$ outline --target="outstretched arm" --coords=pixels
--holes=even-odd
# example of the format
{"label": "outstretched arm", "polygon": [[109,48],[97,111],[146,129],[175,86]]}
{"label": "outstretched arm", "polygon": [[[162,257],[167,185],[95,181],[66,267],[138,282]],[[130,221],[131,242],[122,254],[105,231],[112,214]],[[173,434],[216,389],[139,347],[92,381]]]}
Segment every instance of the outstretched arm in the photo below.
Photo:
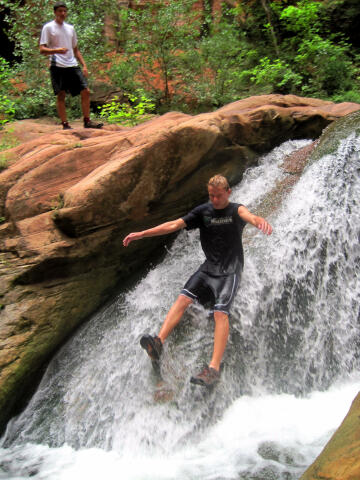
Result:
{"label": "outstretched arm", "polygon": [[177,231],[187,226],[182,218],[172,221],[166,222],[155,227],[139,232],[134,232],[129,234],[123,239],[123,244],[126,248],[132,241],[141,239],[147,237],[157,236],[169,234]]}
{"label": "outstretched arm", "polygon": [[257,216],[251,213],[246,207],[242,206],[241,205],[238,209],[238,213],[241,218],[245,221],[251,224],[262,231],[265,234],[270,235],[272,232],[272,228],[270,224],[263,218],[259,216]]}

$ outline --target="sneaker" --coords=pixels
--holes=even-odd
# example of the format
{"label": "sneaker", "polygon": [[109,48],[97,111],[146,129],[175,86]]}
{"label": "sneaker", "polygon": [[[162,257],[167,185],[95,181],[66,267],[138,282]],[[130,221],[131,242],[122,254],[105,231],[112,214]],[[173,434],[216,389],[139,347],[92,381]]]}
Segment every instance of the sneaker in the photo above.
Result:
{"label": "sneaker", "polygon": [[220,377],[220,372],[211,367],[206,366],[198,375],[191,377],[190,381],[191,383],[203,386],[209,387],[215,384],[219,381]]}
{"label": "sneaker", "polygon": [[140,342],[141,347],[145,349],[152,361],[158,361],[160,358],[162,351],[163,346],[161,341],[159,337],[154,337],[150,335],[146,334],[141,337]]}
{"label": "sneaker", "polygon": [[62,125],[64,130],[71,129],[72,129],[72,128],[67,121],[66,122],[62,122]]}
{"label": "sneaker", "polygon": [[84,128],[93,128],[98,129],[102,128],[103,124],[104,123],[98,123],[94,122],[91,120],[84,120]]}

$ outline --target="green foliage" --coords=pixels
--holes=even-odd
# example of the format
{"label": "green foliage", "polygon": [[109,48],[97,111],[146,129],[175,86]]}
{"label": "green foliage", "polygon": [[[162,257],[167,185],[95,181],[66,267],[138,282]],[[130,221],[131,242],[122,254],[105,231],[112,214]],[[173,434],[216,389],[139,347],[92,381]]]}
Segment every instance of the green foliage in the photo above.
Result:
{"label": "green foliage", "polygon": [[302,90],[304,94],[311,95],[318,93],[330,96],[338,92],[349,90],[352,86],[354,76],[356,72],[349,55],[349,47],[344,43],[336,45],[329,39],[322,39],[319,35],[315,35],[310,39],[306,39],[299,45],[298,54],[295,58],[295,62],[303,73],[307,81],[303,86]]}
{"label": "green foliage", "polygon": [[[119,86],[126,92],[134,92],[142,88],[142,83],[140,79],[137,79],[137,73],[140,67],[138,59],[134,56],[127,57],[123,55],[115,57],[109,70],[105,72],[108,76],[113,84]],[[145,87],[144,90],[148,90]]]}
{"label": "green foliage", "polygon": [[212,24],[208,24],[208,35],[199,40],[196,48],[182,56],[183,64],[183,70],[182,79],[184,92],[191,98],[196,99],[198,108],[211,108],[220,106],[248,95],[249,82],[245,75],[241,75],[242,71],[257,64],[258,54],[239,31],[237,25],[224,19],[219,18]]}
{"label": "green foliage", "polygon": [[280,93],[284,94],[297,92],[300,88],[302,82],[302,78],[300,74],[294,72],[288,64],[278,58],[272,61],[267,57],[262,57],[257,66],[247,72],[243,72],[243,75],[248,73],[250,76],[250,80],[263,89],[263,93]]}
{"label": "green foliage", "polygon": [[107,120],[110,123],[122,124],[128,126],[133,126],[146,120],[149,118],[149,114],[154,111],[155,105],[143,93],[138,97],[131,94],[127,94],[125,95],[128,99],[130,103],[120,103],[119,99],[116,95],[110,103],[103,105],[100,109],[100,116]]}
{"label": "green foliage", "polygon": [[[126,91],[133,92],[140,86],[160,105],[164,103],[168,107],[179,105],[184,109],[186,104],[201,110],[213,108],[252,94],[267,93],[291,93],[329,97],[337,92],[348,91],[357,69],[351,63],[348,46],[343,42],[320,36],[323,26],[323,8],[318,2],[303,0],[293,5],[282,2],[273,2],[273,19],[263,1],[252,2],[244,0],[240,7],[228,11],[220,18],[212,19],[210,9],[205,9],[201,29],[199,20],[192,26],[193,19],[184,20],[184,7],[190,8],[192,3],[179,5],[179,2],[150,4],[126,15],[127,32],[122,31],[125,53],[111,68],[111,78],[119,85],[126,85]],[[244,19],[250,22],[251,15],[259,23],[254,25],[250,36],[244,27]],[[281,25],[286,32],[282,41],[279,34]],[[270,33],[272,42],[277,49],[269,48]],[[196,35],[196,27],[202,32],[202,36]],[[251,34],[256,41],[255,45],[251,39]],[[275,50],[281,54],[274,55]]]}
{"label": "green foliage", "polygon": [[350,102],[359,103],[360,105],[360,89],[358,85],[358,90],[352,89],[345,92],[341,92],[334,95],[330,97],[331,100],[335,102]]}
{"label": "green foliage", "polygon": [[298,2],[296,6],[292,5],[289,6],[280,11],[280,4],[276,3],[273,3],[273,9],[278,11],[280,14],[280,19],[284,24],[286,29],[301,36],[310,34],[308,32],[318,32],[320,27],[319,18],[319,12],[322,6],[317,2],[307,0],[303,0]]}
{"label": "green foliage", "polygon": [[2,153],[1,155],[0,153],[0,172],[5,169],[8,168],[9,162],[9,160],[6,154]]}
{"label": "green foliage", "polygon": [[[358,101],[360,96],[359,53],[336,29],[330,20],[332,14],[338,16],[343,11],[350,31],[352,16],[360,15],[360,8],[354,0],[329,0],[322,2],[310,0],[243,0],[234,8],[223,7],[220,16],[214,17],[211,0],[204,0],[202,15],[194,7],[195,0],[164,0],[131,2],[132,8],[120,7],[118,0],[68,0],[69,13],[68,21],[74,25],[79,37],[79,46],[91,73],[97,72],[101,78],[107,77],[114,87],[127,93],[129,102],[121,102],[117,96],[101,109],[101,116],[111,122],[133,125],[149,114],[176,108],[191,112],[213,109],[240,98],[265,93],[290,93],[331,99]],[[0,0],[0,7],[6,7],[9,12],[8,35],[15,43],[19,63],[10,67],[0,56],[0,125],[14,118],[57,116],[55,100],[47,71],[48,59],[39,53],[38,44],[42,25],[53,18],[53,1],[25,2],[21,0]],[[67,96],[67,107],[70,118],[80,117],[80,101]],[[105,40],[104,21],[107,15],[106,25],[112,24],[114,41],[110,46]],[[21,95],[15,95],[14,80],[26,86]]]}
{"label": "green foliage", "polygon": [[122,46],[126,45],[126,43],[129,39],[129,34],[131,30],[131,13],[129,9],[120,7],[116,9],[112,10],[111,15],[113,21],[112,25],[115,33],[116,43],[115,47],[118,52]]}
{"label": "green foliage", "polygon": [[[79,48],[88,65],[96,69],[95,65],[103,59],[104,54],[108,47],[104,41],[104,23],[105,15],[117,8],[116,2],[108,0],[91,0],[91,3],[87,0],[71,0],[66,2],[69,10],[67,21],[73,25],[77,33]],[[51,1],[50,6],[54,5]]]}
{"label": "green foliage", "polygon": [[12,120],[14,116],[15,112],[14,103],[9,97],[7,93],[11,88],[10,77],[11,79],[11,73],[9,65],[4,58],[0,57],[0,128],[6,123]]}
{"label": "green foliage", "polygon": [[0,127],[14,118],[15,114],[15,105],[13,101],[6,95],[4,95],[0,94]]}
{"label": "green foliage", "polygon": [[7,89],[11,86],[10,80],[11,76],[11,72],[9,64],[4,58],[0,56],[0,90],[1,92]]}
{"label": "green foliage", "polygon": [[[281,3],[273,2],[273,8],[279,16],[280,21],[285,29],[293,34],[283,42],[285,53],[293,71],[302,78],[300,93],[309,96],[313,95],[328,98],[335,94],[348,91],[353,87],[358,68],[358,61],[354,62],[355,57],[352,53],[351,48],[341,37],[327,34],[324,26],[325,20],[322,16],[325,10],[321,3],[308,0],[302,0],[295,5],[288,6],[282,9]],[[300,84],[296,83],[297,89]]]}
{"label": "green foliage", "polygon": [[52,200],[52,203],[50,208],[54,211],[59,210],[64,207],[64,195],[60,193],[56,198],[57,199]]}
{"label": "green foliage", "polygon": [[19,144],[19,142],[17,138],[13,135],[14,131],[14,129],[8,126],[7,127],[5,131],[1,132],[0,151],[3,151],[8,149],[13,148]]}
{"label": "green foliage", "polygon": [[0,150],[0,171],[4,170],[8,167],[10,163],[16,160],[16,155],[12,152],[5,151],[18,145],[19,143],[18,139],[13,135],[14,129],[8,126],[7,125],[1,133]]}
{"label": "green foliage", "polygon": [[[33,118],[45,116],[56,116],[56,98],[53,93],[50,83],[45,81],[44,84],[37,87],[30,87],[26,89],[20,97],[16,97],[15,102],[15,115],[17,119]],[[48,76],[46,71],[44,75]]]}

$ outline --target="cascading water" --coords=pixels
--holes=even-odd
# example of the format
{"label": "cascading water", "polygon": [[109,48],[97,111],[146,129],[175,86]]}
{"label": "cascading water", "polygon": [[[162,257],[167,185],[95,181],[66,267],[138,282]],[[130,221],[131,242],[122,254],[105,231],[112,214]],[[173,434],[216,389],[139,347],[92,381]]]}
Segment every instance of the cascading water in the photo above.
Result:
{"label": "cascading water", "polygon": [[[359,141],[354,133],[341,142],[337,150],[309,166],[279,211],[268,218],[274,227],[273,236],[267,237],[248,226],[244,237],[245,269],[231,319],[231,335],[225,356],[221,383],[211,393],[190,384],[189,378],[211,355],[213,322],[201,306],[192,306],[165,345],[161,375],[175,393],[171,400],[163,402],[154,401],[157,379],[146,355],[138,345],[141,333],[157,331],[168,309],[186,280],[203,259],[197,232],[181,232],[162,263],[146,274],[131,291],[121,293],[116,300],[92,318],[62,349],[51,362],[39,387],[25,411],[9,423],[0,451],[0,479],[89,480],[93,479],[156,480],[295,480],[313,460],[344,416],[360,386],[359,363],[359,299],[360,233],[358,223],[360,216]],[[246,174],[242,182],[233,191],[232,200],[242,203],[254,211],[264,197],[285,174],[280,166],[285,156],[308,142],[290,141],[276,149]]]}

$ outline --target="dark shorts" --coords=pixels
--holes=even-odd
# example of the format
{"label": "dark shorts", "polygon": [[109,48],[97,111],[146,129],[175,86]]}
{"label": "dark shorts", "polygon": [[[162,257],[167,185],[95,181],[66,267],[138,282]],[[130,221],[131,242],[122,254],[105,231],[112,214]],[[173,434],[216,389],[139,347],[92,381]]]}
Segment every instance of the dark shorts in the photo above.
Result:
{"label": "dark shorts", "polygon": [[199,302],[205,306],[210,305],[213,310],[223,312],[229,315],[230,308],[237,290],[240,281],[241,273],[237,273],[229,275],[217,276],[213,276],[200,270],[196,271],[186,283],[180,294]]}
{"label": "dark shorts", "polygon": [[81,91],[87,88],[87,82],[79,66],[73,67],[63,68],[55,66],[50,66],[50,72],[51,80],[55,96],[61,91],[64,91],[71,94],[73,96],[79,95]]}

